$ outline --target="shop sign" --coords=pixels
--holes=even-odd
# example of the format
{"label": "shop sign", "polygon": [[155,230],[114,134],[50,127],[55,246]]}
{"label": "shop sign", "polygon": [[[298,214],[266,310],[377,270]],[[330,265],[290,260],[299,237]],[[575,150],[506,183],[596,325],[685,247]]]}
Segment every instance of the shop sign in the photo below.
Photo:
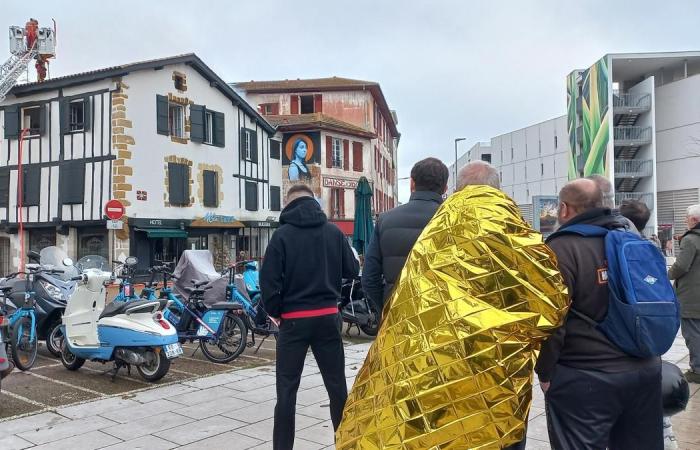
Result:
{"label": "shop sign", "polygon": [[183,229],[188,225],[189,221],[185,220],[169,219],[145,219],[129,218],[129,225],[131,226],[143,228],[176,228]]}
{"label": "shop sign", "polygon": [[278,226],[278,222],[261,221],[242,221],[242,224],[249,228],[271,228],[276,227]]}
{"label": "shop sign", "polygon": [[358,182],[358,180],[342,178],[323,176],[323,187],[337,188],[348,189],[356,189]]}
{"label": "shop sign", "polygon": [[244,226],[241,222],[237,220],[235,216],[222,215],[211,212],[207,212],[204,216],[195,219],[190,223],[190,227],[209,227],[236,228],[240,228]]}

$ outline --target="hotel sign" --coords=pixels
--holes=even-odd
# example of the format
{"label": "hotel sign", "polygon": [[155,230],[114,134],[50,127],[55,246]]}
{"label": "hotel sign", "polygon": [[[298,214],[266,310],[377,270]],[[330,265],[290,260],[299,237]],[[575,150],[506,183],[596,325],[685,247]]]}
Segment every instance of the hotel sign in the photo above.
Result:
{"label": "hotel sign", "polygon": [[323,187],[337,188],[348,189],[355,189],[358,184],[358,180],[344,178],[323,176]]}

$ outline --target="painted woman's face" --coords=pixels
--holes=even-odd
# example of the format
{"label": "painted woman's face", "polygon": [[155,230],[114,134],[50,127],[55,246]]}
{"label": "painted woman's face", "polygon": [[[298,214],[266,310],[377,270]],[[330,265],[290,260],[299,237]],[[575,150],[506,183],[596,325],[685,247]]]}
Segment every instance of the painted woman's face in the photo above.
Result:
{"label": "painted woman's face", "polygon": [[307,152],[307,146],[305,142],[300,140],[296,147],[295,154],[296,157],[303,160],[306,158]]}

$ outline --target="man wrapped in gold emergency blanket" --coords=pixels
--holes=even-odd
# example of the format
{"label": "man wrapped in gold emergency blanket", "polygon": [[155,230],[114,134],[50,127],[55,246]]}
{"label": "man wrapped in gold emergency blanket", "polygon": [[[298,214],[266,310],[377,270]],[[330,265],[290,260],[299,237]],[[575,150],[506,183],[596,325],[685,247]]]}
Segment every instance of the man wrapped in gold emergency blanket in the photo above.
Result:
{"label": "man wrapped in gold emergency blanket", "polygon": [[531,402],[533,370],[540,344],[561,324],[569,303],[566,288],[557,267],[555,256],[542,241],[542,237],[525,222],[514,202],[498,190],[485,186],[467,186],[444,203],[424,230],[410,253],[395,289],[385,306],[380,330],[357,377],[346,404],[342,422],[336,434],[336,447],[341,450],[356,449],[499,449],[523,440]]}

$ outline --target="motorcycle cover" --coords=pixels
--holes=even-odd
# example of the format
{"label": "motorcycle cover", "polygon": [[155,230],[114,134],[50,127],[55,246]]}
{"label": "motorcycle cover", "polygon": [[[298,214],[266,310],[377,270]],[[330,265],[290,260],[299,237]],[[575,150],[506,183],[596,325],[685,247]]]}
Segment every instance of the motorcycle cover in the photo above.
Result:
{"label": "motorcycle cover", "polygon": [[189,293],[184,289],[192,286],[191,280],[208,281],[205,287],[211,286],[211,289],[205,291],[204,298],[204,305],[210,305],[225,300],[226,288],[228,281],[227,277],[223,277],[216,270],[213,264],[213,257],[210,251],[206,250],[185,250],[182,255],[173,273],[178,278],[174,284],[174,292],[180,295],[185,300],[189,298]]}
{"label": "motorcycle cover", "polygon": [[662,397],[664,416],[671,416],[685,410],[689,399],[689,385],[679,367],[667,361],[662,361]]}
{"label": "motorcycle cover", "polygon": [[561,325],[569,304],[567,291],[557,267],[555,255],[542,241],[542,237],[525,222],[514,202],[498,190],[485,186],[471,186],[451,196],[441,207],[422,233],[409,255],[395,289],[384,308],[382,325],[352,388],[336,438],[337,449],[498,449],[523,440],[532,397],[532,376],[539,344]]}

